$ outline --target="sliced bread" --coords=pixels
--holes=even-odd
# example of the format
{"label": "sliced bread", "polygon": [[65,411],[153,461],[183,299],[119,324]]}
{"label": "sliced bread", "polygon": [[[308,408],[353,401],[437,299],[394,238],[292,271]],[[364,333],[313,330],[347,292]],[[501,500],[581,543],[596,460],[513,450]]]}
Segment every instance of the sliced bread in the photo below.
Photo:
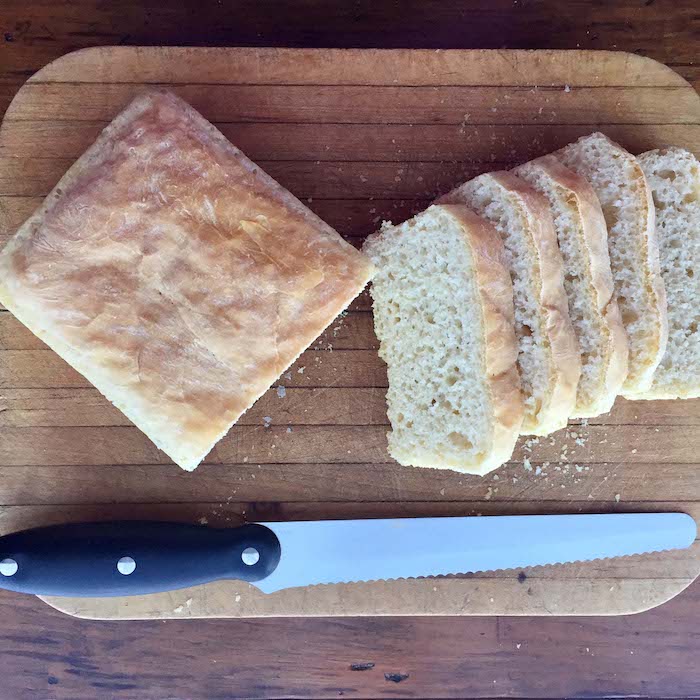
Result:
{"label": "sliced bread", "polygon": [[564,286],[568,299],[569,313],[579,346],[582,369],[577,391],[574,415],[578,417],[594,417],[610,410],[627,374],[628,344],[614,292],[608,249],[606,224],[598,198],[587,180],[564,166],[554,157],[549,154],[513,169],[516,175],[530,184],[547,198],[553,215],[554,225],[564,262]]}
{"label": "sliced bread", "polygon": [[658,243],[656,238],[654,207],[650,189],[639,161],[631,154],[601,133],[594,133],[567,146],[554,154],[563,164],[588,180],[597,195],[603,210],[608,229],[608,244],[615,291],[629,343],[628,374],[621,393],[627,396],[647,390],[666,347],[668,330],[664,287],[660,272]]}
{"label": "sliced bread", "polygon": [[399,226],[385,225],[380,232],[368,238],[363,248],[378,268],[371,290],[376,333],[380,341],[380,354],[387,364],[389,381],[387,400],[392,431],[388,434],[389,452],[401,464],[420,467],[443,468],[484,475],[510,458],[520,429],[523,408],[516,365],[517,349],[514,330],[512,286],[503,259],[503,245],[493,228],[463,206],[433,206]]}
{"label": "sliced bread", "polygon": [[700,253],[700,164],[693,154],[681,148],[670,148],[643,153],[638,159],[650,185],[656,210],[656,227],[659,244],[661,272],[668,299],[669,338],[666,350],[656,370],[650,389],[635,398],[656,399],[691,398],[700,396]]}
{"label": "sliced bread", "polygon": [[518,355],[518,363],[525,403],[525,413],[522,434],[544,435],[564,427],[575,406],[576,389],[580,373],[580,355],[568,312],[568,304],[563,285],[563,263],[547,200],[529,185],[508,172],[498,172],[482,175],[462,185],[440,199],[438,203],[463,203],[494,225],[503,240],[507,264],[513,284]]}

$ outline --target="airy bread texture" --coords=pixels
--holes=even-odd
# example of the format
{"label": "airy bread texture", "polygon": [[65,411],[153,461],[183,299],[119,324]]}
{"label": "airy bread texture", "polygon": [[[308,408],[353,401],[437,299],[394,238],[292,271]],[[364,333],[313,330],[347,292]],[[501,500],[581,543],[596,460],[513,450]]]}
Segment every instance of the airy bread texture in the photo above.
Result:
{"label": "airy bread texture", "polygon": [[564,261],[564,286],[568,299],[569,313],[579,346],[582,369],[577,391],[574,415],[578,417],[594,417],[610,410],[627,374],[628,347],[627,338],[614,292],[608,249],[606,224],[598,198],[589,183],[550,155],[539,158],[513,169],[516,175],[526,181],[546,197],[550,205],[560,250]]}
{"label": "airy bread texture", "polygon": [[650,185],[656,210],[656,229],[659,242],[661,272],[667,293],[669,336],[666,352],[656,370],[650,389],[634,398],[655,399],[691,398],[700,396],[700,274],[700,165],[693,154],[681,148],[669,148],[643,153],[638,159]]}
{"label": "airy bread texture", "polygon": [[608,228],[608,244],[615,291],[629,343],[628,374],[621,393],[627,397],[645,391],[650,387],[653,375],[665,351],[668,333],[665,292],[660,270],[653,201],[647,181],[638,159],[601,133],[595,133],[578,140],[553,154],[566,166],[587,179],[598,196]]}
{"label": "airy bread texture", "polygon": [[378,269],[371,288],[376,332],[380,342],[380,354],[388,366],[389,388],[387,393],[388,413],[393,430],[388,434],[390,454],[403,465],[449,469],[483,475],[510,458],[522,422],[523,408],[516,365],[517,349],[513,325],[514,319],[511,281],[503,262],[503,248],[497,233],[486,223],[463,206],[433,206],[400,226],[385,225],[380,232],[367,239],[364,249]]}
{"label": "airy bread texture", "polygon": [[81,373],[180,466],[191,471],[231,426],[363,288],[374,270],[370,262],[239,151],[197,112],[171,93],[156,91],[137,97],[102,133],[93,146],[78,160],[0,254],[0,299],[15,316]]}
{"label": "airy bread texture", "polygon": [[558,245],[551,214],[546,199],[529,185],[508,172],[497,172],[482,175],[460,186],[440,199],[439,203],[463,203],[494,225],[503,240],[507,265],[513,283],[519,370],[525,402],[525,415],[522,427],[522,434],[545,435],[564,427],[575,406],[577,385],[580,374],[580,355],[568,312],[568,304],[563,284],[563,261]]}

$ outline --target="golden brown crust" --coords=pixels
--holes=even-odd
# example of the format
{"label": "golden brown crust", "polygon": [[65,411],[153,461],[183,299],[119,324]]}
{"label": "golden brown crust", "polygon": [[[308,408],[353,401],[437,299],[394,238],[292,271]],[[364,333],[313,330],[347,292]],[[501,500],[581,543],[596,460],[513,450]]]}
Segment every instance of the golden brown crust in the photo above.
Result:
{"label": "golden brown crust", "polygon": [[517,364],[518,347],[514,329],[514,313],[512,285],[509,272],[504,262],[504,250],[501,238],[493,226],[463,205],[441,205],[462,223],[465,241],[469,246],[477,278],[477,290],[480,295],[485,339],[485,369],[494,415],[492,452],[477,473],[484,474],[500,466],[510,458],[520,431],[524,413],[524,407]]}
{"label": "golden brown crust", "polygon": [[156,90],[136,98],[105,130],[94,145],[73,165],[37,212],[22,227],[0,255],[0,299],[17,317],[85,376],[183,468],[194,469],[211,447],[359,292],[373,274],[371,263],[247,158],[191,107],[170,93]]}
{"label": "golden brown crust", "polygon": [[529,421],[527,415],[522,428],[523,434],[546,435],[565,426],[574,409],[578,382],[581,371],[580,353],[568,311],[568,302],[563,284],[564,268],[550,209],[546,198],[529,185],[509,172],[502,171],[489,174],[503,188],[518,198],[528,219],[528,228],[539,265],[540,294],[539,303],[545,323],[550,365],[549,387],[539,412]]}
{"label": "golden brown crust", "polygon": [[587,180],[565,166],[553,155],[545,155],[520,167],[541,169],[553,182],[570,193],[575,199],[579,214],[591,283],[595,293],[596,309],[602,321],[608,341],[603,353],[605,366],[603,378],[596,401],[582,404],[579,397],[575,407],[576,417],[594,417],[610,410],[621,388],[627,374],[628,356],[628,341],[615,295],[607,242],[607,226],[597,195]]}

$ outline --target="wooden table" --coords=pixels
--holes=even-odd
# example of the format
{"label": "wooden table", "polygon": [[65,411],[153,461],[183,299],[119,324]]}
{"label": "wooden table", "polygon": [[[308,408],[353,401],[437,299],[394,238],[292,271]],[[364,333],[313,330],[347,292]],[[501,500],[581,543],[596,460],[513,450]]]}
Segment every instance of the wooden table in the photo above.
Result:
{"label": "wooden table", "polygon": [[[567,619],[492,618],[419,618],[226,621],[176,621],[111,624],[77,621],[50,610],[37,600],[0,593],[0,698],[204,698],[261,697],[530,697],[604,696],[693,697],[700,694],[700,673],[697,669],[700,583],[667,605],[639,616],[620,618]],[[697,52],[698,11],[695,2],[551,3],[492,0],[478,3],[399,2],[359,2],[341,9],[328,2],[185,3],[75,2],[67,6],[48,1],[32,3],[5,0],[0,8],[0,100],[2,112],[22,81],[47,62],[75,48],[105,44],[247,45],[330,46],[570,48],[613,48],[638,52],[668,63],[697,86],[700,74],[692,63]]]}

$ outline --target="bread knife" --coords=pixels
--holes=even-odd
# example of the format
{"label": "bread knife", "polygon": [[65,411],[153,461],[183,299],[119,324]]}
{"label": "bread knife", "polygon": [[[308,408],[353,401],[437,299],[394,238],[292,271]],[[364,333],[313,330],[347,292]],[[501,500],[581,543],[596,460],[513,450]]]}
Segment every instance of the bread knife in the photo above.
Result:
{"label": "bread knife", "polygon": [[237,579],[251,583],[266,593],[312,585],[435,576],[593,560],[690,547],[696,536],[696,522],[684,513],[629,513],[621,514],[447,517],[287,522],[271,522],[224,529],[175,522],[129,521],[56,525],[27,530],[0,537],[0,588],[31,594],[77,597],[131,596],[174,590],[224,579]]}

